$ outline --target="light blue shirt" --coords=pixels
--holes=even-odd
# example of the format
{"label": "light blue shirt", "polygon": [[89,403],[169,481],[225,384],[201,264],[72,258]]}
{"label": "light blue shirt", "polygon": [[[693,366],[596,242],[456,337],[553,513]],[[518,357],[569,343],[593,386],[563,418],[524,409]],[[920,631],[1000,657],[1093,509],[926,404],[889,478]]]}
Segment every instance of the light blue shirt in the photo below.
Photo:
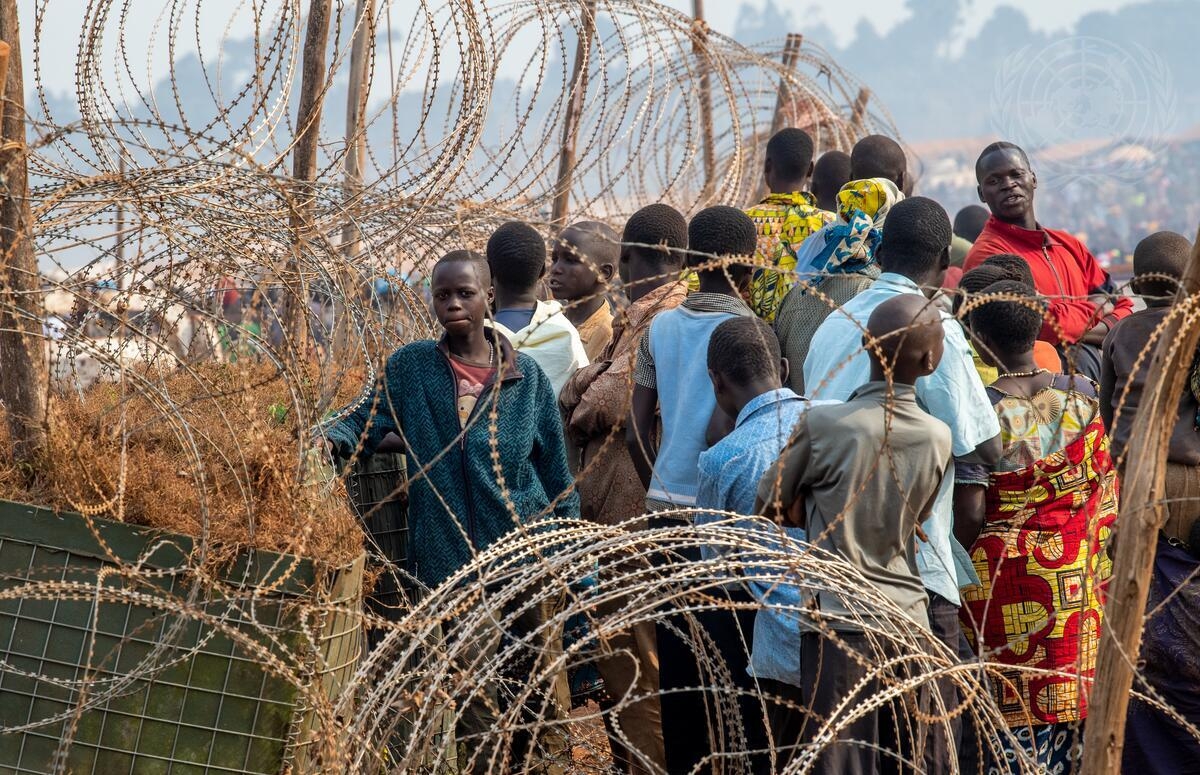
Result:
{"label": "light blue shirt", "polygon": [[[694,294],[701,297],[701,304],[691,297],[678,307],[658,313],[651,323],[646,337],[647,353],[654,367],[652,386],[657,389],[662,423],[662,434],[646,499],[687,507],[693,506],[698,492],[697,459],[704,449],[706,426],[717,404],[708,372],[706,356],[709,338],[718,325],[741,314],[753,314],[741,300],[718,294]],[[642,385],[639,375],[635,372],[635,380]]]}
{"label": "light blue shirt", "polygon": [[[829,402],[809,402],[786,387],[756,396],[738,414],[733,432],[699,456],[699,489],[696,502],[698,508],[752,515],[759,481],[771,465],[775,464],[800,416],[811,406]],[[763,606],[756,614],[748,673],[756,677],[800,685],[800,627],[797,613],[802,604],[800,589],[796,585],[768,583],[751,579],[747,588]],[[760,530],[763,547],[774,552],[787,551],[801,552],[806,531],[796,528],[781,529],[762,520],[738,520],[738,527]],[[701,512],[695,518],[696,525],[708,524],[723,518],[720,514]],[[705,557],[713,557],[712,549],[701,549]],[[749,575],[763,575],[748,568]]]}
{"label": "light blue shirt", "polygon": [[[812,398],[846,400],[856,388],[870,380],[870,360],[861,342],[870,315],[882,302],[901,294],[922,294],[921,290],[910,278],[886,271],[867,289],[828,316],[815,333],[804,366],[804,385]],[[956,320],[937,306],[945,331],[945,351],[937,370],[915,382],[917,401],[926,412],[945,423],[951,430],[953,455],[963,456],[1000,432],[998,419],[975,368],[965,332]],[[923,527],[930,541],[921,543],[916,559],[925,588],[954,604],[960,604],[959,587],[976,581],[967,554],[953,537],[953,477],[946,477],[930,516]]]}

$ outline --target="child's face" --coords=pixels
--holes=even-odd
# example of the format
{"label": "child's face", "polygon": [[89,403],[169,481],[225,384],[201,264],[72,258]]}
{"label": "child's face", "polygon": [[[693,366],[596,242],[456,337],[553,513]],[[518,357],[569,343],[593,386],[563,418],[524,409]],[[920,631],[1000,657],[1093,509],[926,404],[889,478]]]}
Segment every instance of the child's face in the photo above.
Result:
{"label": "child's face", "polygon": [[434,270],[432,280],[432,297],[434,310],[439,322],[449,335],[464,336],[482,328],[490,298],[490,289],[482,288],[474,266],[464,260],[438,265]]}
{"label": "child's face", "polygon": [[548,284],[555,299],[562,301],[577,301],[584,300],[603,292],[605,283],[612,275],[611,267],[599,268],[584,254],[573,230],[567,228],[560,236],[551,254],[551,262],[548,278]]}

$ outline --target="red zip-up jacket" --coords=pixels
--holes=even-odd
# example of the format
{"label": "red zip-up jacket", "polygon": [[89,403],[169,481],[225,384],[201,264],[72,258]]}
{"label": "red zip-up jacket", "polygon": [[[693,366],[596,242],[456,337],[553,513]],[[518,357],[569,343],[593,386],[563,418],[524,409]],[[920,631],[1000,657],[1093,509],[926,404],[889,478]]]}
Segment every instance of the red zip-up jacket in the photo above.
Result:
{"label": "red zip-up jacket", "polygon": [[1104,322],[1110,327],[1133,312],[1132,300],[1123,296],[1115,300],[1113,312],[1100,317],[1097,305],[1087,297],[1096,293],[1114,293],[1115,289],[1109,276],[1086,246],[1078,239],[1064,231],[1042,228],[1030,230],[1006,223],[991,215],[964,261],[964,271],[969,271],[991,256],[1001,253],[1011,253],[1023,257],[1031,268],[1036,290],[1049,301],[1049,316],[1038,338],[1053,344],[1075,343],[1099,322]]}

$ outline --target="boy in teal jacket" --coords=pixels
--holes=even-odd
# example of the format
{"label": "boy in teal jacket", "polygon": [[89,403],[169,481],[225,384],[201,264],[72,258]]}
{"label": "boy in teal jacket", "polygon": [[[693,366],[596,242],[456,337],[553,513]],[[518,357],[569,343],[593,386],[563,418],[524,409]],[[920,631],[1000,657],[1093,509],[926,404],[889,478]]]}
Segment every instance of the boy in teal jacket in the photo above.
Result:
{"label": "boy in teal jacket", "polygon": [[[538,526],[579,517],[579,500],[568,465],[556,396],[543,370],[527,355],[516,352],[505,337],[484,324],[492,293],[489,266],[481,254],[455,250],[436,262],[431,279],[434,311],[445,332],[440,341],[415,341],[393,353],[373,390],[350,412],[322,430],[338,458],[372,453],[389,432],[397,434],[404,443],[409,484],[409,571],[429,588],[442,583],[519,525]],[[505,611],[494,612],[495,632],[471,634],[493,652],[506,630],[535,634],[537,660],[552,660],[561,649],[561,627],[550,626],[560,593],[550,593],[504,624]],[[458,724],[459,741],[467,753],[469,771],[486,772],[496,741],[497,687],[485,687],[468,699]],[[529,699],[539,716],[564,716],[571,703],[563,675],[542,691],[548,696]],[[564,744],[560,735],[543,733],[538,743],[543,754],[530,753],[531,761],[558,754]],[[513,761],[523,761],[529,741],[513,741]]]}
{"label": "boy in teal jacket", "polygon": [[[490,276],[486,259],[469,251],[453,251],[438,261],[432,273],[433,306],[445,333],[439,342],[420,341],[404,346],[389,357],[383,377],[355,409],[323,430],[339,458],[372,453],[390,431],[404,442],[409,480],[410,573],[430,588],[440,584],[518,525],[554,518],[579,518],[579,501],[568,466],[556,399],[546,375],[529,356],[516,352],[504,337],[484,324],[490,293]],[[508,496],[502,491],[491,455],[493,434]],[[497,427],[489,428],[493,410]]]}

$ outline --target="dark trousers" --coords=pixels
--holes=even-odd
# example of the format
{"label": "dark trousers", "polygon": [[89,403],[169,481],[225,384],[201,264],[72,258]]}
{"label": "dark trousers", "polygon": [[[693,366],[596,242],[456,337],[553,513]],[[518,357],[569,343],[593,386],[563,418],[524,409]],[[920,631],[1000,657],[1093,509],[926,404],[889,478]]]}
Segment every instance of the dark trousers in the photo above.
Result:
{"label": "dark trousers", "polygon": [[[915,772],[908,764],[923,747],[924,729],[909,704],[920,698],[900,697],[851,721],[846,720],[862,703],[875,697],[884,687],[879,677],[866,680],[869,670],[879,664],[888,646],[874,643],[862,632],[837,633],[835,641],[817,633],[803,633],[801,640],[802,697],[809,715],[805,721],[801,740],[808,745],[820,742],[822,750],[810,772],[820,775],[868,775]],[[837,731],[832,742],[818,741],[825,723],[832,719]]]}
{"label": "dark trousers", "polygon": [[[924,756],[925,772],[934,775],[952,772],[952,760],[958,759],[964,774],[978,771],[979,741],[975,726],[968,717],[964,724],[964,715],[955,712],[964,699],[951,679],[944,678],[937,681],[937,690],[941,697],[941,708],[935,702],[929,710],[934,717],[953,714],[949,722],[935,721],[927,734]],[[930,592],[929,618],[933,636],[952,650],[961,661],[974,661],[974,654],[962,630],[959,618],[959,607],[938,594]]]}
{"label": "dark trousers", "polygon": [[768,775],[772,772],[782,772],[799,750],[805,715],[801,689],[790,684],[766,679],[759,679],[758,685],[767,707],[768,726],[771,736],[770,742],[775,758],[774,767],[770,767],[770,761],[759,762],[755,770],[756,775]]}
{"label": "dark trousers", "polygon": [[[769,772],[768,722],[753,678],[747,673],[755,612],[752,608],[731,608],[754,601],[748,593],[737,589],[711,589],[704,594],[717,598],[713,609],[687,612],[677,610],[699,602],[699,597],[684,597],[682,601],[665,606],[656,625],[663,741],[669,773],[689,773],[703,762],[702,773]],[[656,565],[700,560],[699,549],[656,557]],[[651,527],[675,523],[651,517]],[[755,756],[744,752],[759,751]]]}
{"label": "dark trousers", "polygon": [[[746,673],[748,645],[752,642],[754,610],[715,610],[673,616],[658,629],[663,737],[669,773],[686,773],[702,762],[715,772],[760,772],[767,757],[766,721],[753,679]],[[761,752],[753,757],[713,758],[717,755],[756,751]],[[737,760],[751,765],[737,767]]]}
{"label": "dark trousers", "polygon": [[[610,699],[601,704],[615,770],[626,775],[649,775],[667,770],[662,734],[661,709],[659,694],[659,668],[655,621],[640,621],[623,631],[611,633],[601,639],[595,665],[604,682]],[[609,581],[621,575],[641,572],[654,557],[638,547],[629,549],[631,556],[601,560],[600,575]],[[596,604],[596,615],[601,618],[613,617],[630,604],[628,599],[621,597]]]}
{"label": "dark trousers", "polygon": [[[1190,724],[1200,725],[1200,558],[1193,554],[1194,548],[1179,546],[1177,540],[1159,536],[1147,607],[1147,616],[1139,660],[1139,672],[1133,688],[1140,692],[1152,692]],[[1200,743],[1185,726],[1157,707],[1132,697],[1128,711],[1122,772],[1146,775],[1200,775]]]}
{"label": "dark trousers", "polygon": [[[456,728],[458,755],[458,771],[475,775],[497,771],[496,764],[507,755],[510,769],[540,775],[559,775],[565,770],[562,763],[569,755],[564,723],[570,708],[570,692],[564,671],[551,672],[549,668],[562,653],[562,626],[552,624],[564,603],[562,595],[552,595],[539,600],[508,623],[504,611],[492,611],[485,622],[478,626],[462,653],[459,669],[470,672],[491,662],[501,648],[514,648],[513,643],[532,641],[530,648],[519,648],[515,662],[504,667],[496,677],[475,689],[470,696],[459,700],[464,703]],[[521,704],[518,721],[524,727],[511,733],[506,751],[500,717],[514,707],[518,697],[530,688],[531,676],[549,674],[548,680],[537,686]],[[459,622],[449,626],[464,626]]]}

